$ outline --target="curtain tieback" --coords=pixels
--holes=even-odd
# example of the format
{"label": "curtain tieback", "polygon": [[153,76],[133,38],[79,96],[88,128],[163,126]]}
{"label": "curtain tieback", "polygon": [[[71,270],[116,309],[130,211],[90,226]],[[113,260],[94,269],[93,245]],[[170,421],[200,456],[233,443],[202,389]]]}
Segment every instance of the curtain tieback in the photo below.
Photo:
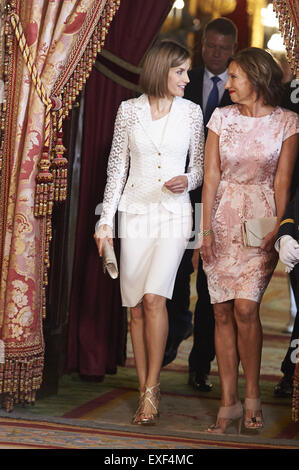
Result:
{"label": "curtain tieback", "polygon": [[[33,84],[38,95],[46,108],[45,115],[45,125],[44,144],[41,158],[39,162],[39,171],[36,178],[37,185],[35,193],[34,216],[41,217],[51,215],[53,207],[53,201],[60,201],[65,199],[66,195],[67,163],[67,159],[62,156],[65,150],[62,144],[62,132],[59,132],[57,144],[55,148],[55,157],[51,163],[50,156],[51,122],[51,111],[56,111],[62,108],[62,101],[57,97],[50,97],[39,75],[31,53],[29,49],[20,19],[17,14],[13,13],[10,17],[11,24],[24,60]],[[59,191],[62,186],[63,190]],[[51,172],[51,165],[53,169]]]}

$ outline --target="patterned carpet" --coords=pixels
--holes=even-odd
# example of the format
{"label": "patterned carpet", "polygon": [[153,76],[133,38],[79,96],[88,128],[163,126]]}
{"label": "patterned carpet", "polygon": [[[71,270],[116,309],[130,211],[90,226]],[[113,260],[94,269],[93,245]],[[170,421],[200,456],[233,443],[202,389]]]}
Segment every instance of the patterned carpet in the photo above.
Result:
{"label": "patterned carpet", "polygon": [[[160,425],[155,427],[133,426],[129,422],[135,411],[137,400],[137,383],[130,340],[128,335],[128,358],[126,367],[119,367],[116,375],[107,375],[102,383],[83,382],[77,374],[66,375],[61,378],[58,395],[52,396],[38,400],[34,407],[26,407],[16,406],[12,413],[0,412],[0,448],[39,449],[212,449],[248,449],[299,448],[299,425],[291,422],[291,399],[278,399],[273,396],[273,388],[281,376],[280,365],[288,346],[290,335],[282,332],[289,318],[289,307],[287,277],[279,265],[264,296],[261,311],[261,317],[264,329],[264,344],[262,360],[261,383],[265,428],[259,433],[242,430],[240,435],[233,429],[226,436],[211,436],[204,431],[214,421],[219,404],[220,388],[216,360],[212,366],[211,380],[214,386],[210,393],[197,393],[187,384],[188,378],[187,360],[192,344],[192,337],[185,341],[180,346],[176,360],[162,370],[161,377],[162,398],[160,408]],[[240,369],[240,397],[244,400],[244,380]],[[196,300],[193,281],[191,306],[193,309]]]}
{"label": "patterned carpet", "polygon": [[[139,432],[125,431],[93,428],[92,426],[72,425],[64,423],[57,423],[19,419],[0,418],[0,449],[14,448],[23,449],[106,449],[110,448],[115,449],[154,449],[158,450],[173,449],[261,449],[274,449],[281,448],[280,445],[269,442],[253,442],[249,440],[241,442],[237,442],[226,436],[221,438],[212,439],[208,437],[190,437],[174,436],[159,434],[150,434]],[[288,449],[298,449],[298,446],[289,442],[283,443],[283,448]]]}

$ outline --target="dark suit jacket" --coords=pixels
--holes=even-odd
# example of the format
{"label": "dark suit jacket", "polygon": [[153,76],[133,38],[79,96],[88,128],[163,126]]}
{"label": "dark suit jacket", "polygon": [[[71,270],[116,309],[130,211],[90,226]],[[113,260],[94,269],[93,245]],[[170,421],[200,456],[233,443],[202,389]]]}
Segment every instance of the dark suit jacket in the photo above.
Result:
{"label": "dark suit jacket", "polygon": [[[293,90],[295,89],[291,87],[291,83],[287,83],[285,86],[284,93],[281,106],[285,108],[295,112],[299,115],[299,103],[292,102],[291,98]],[[295,166],[293,173],[292,183],[291,190],[291,199],[295,194],[296,190],[299,185],[299,149]]]}
{"label": "dark suit jacket", "polygon": [[[188,73],[190,81],[185,88],[184,98],[188,99],[201,106],[202,107],[203,82],[204,72],[204,67],[200,67],[192,70]],[[219,105],[219,107],[226,106],[232,104],[229,93],[226,89]]]}
{"label": "dark suit jacket", "polygon": [[[188,99],[201,106],[202,109],[203,95],[203,89],[204,67],[200,67],[192,70],[188,73],[190,81],[186,87],[185,86],[184,98]],[[201,202],[201,195],[202,187],[190,192],[191,201],[193,205],[197,202]],[[229,93],[226,89],[219,104],[219,107],[223,107],[232,104]]]}
{"label": "dark suit jacket", "polygon": [[287,206],[287,207],[282,220],[280,226],[277,236],[279,238],[284,235],[289,235],[299,242],[299,186],[296,191],[295,195]]}
{"label": "dark suit jacket", "polygon": [[[284,235],[289,235],[295,239],[299,244],[299,186],[298,186],[294,196],[289,204],[288,204],[282,220],[280,226],[276,239],[278,239]],[[299,264],[297,264],[292,272],[296,276],[297,285],[298,287],[299,279]]]}

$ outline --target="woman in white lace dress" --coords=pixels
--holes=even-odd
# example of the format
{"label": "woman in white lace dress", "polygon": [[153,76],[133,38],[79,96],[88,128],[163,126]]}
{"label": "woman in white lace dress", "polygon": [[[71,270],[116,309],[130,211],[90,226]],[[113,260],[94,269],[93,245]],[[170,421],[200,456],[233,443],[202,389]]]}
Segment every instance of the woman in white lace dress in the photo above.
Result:
{"label": "woman in white lace dress", "polygon": [[184,88],[189,81],[187,72],[190,66],[189,52],[183,47],[172,41],[162,41],[150,50],[145,61],[140,82],[144,94],[137,98],[122,102],[117,114],[111,152],[109,157],[107,182],[104,195],[102,215],[97,224],[95,237],[101,257],[105,238],[112,244],[113,219],[117,209],[121,215],[120,226],[121,249],[120,262],[120,281],[123,306],[130,307],[131,315],[131,335],[139,383],[140,399],[138,408],[132,422],[136,424],[154,424],[158,415],[159,389],[159,378],[168,332],[168,316],[166,308],[166,299],[171,298],[177,271],[192,231],[192,209],[188,192],[201,185],[203,174],[204,129],[201,107],[183,98]]}

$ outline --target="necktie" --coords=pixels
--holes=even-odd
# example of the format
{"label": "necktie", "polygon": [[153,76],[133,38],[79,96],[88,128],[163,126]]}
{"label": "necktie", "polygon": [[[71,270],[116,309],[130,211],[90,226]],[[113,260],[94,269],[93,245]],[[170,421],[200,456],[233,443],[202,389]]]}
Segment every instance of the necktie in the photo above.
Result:
{"label": "necktie", "polygon": [[213,82],[213,87],[209,95],[206,107],[204,119],[205,126],[208,122],[213,112],[218,105],[219,103],[219,94],[217,84],[221,79],[216,76],[210,77]]}

